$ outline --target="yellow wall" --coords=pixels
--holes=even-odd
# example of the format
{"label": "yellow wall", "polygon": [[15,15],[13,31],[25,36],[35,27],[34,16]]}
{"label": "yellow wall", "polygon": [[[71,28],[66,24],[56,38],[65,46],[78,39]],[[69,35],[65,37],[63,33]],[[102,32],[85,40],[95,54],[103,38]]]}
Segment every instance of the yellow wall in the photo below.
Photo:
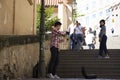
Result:
{"label": "yellow wall", "polygon": [[16,0],[16,2],[15,7],[16,5],[15,10],[15,34],[21,34],[19,35],[29,34],[33,34],[34,27],[33,24],[33,5],[30,5],[27,0]]}
{"label": "yellow wall", "polygon": [[8,34],[12,34],[13,32],[13,0],[0,0],[0,35],[4,35],[3,34],[7,35]]}
{"label": "yellow wall", "polygon": [[[0,0],[0,6],[3,6],[1,7],[0,8],[0,35],[8,35],[6,34],[12,35],[10,34],[19,35],[27,35],[36,34],[35,15],[35,3],[32,5],[29,4],[28,0]],[[36,0],[32,0],[34,1]]]}

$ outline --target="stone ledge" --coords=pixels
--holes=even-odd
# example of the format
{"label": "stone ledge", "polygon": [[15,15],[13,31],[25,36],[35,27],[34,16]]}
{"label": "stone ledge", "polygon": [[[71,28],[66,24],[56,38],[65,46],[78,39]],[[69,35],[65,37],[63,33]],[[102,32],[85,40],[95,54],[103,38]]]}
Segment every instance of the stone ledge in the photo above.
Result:
{"label": "stone ledge", "polygon": [[17,45],[23,45],[33,43],[39,42],[39,36],[37,35],[12,35],[14,36],[10,35],[1,35],[0,38],[0,49],[4,47],[7,47]]}

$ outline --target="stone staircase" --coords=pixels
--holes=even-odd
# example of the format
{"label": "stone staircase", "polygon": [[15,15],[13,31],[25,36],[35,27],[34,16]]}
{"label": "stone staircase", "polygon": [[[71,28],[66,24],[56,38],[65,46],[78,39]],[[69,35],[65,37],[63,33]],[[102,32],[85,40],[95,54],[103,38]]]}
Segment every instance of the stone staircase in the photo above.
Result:
{"label": "stone staircase", "polygon": [[109,50],[110,55],[110,59],[98,59],[97,54],[98,54],[98,50],[83,50],[79,51],[65,50],[61,50],[60,53],[60,61],[58,67],[57,73],[58,73],[60,77],[65,78],[83,78],[83,76],[81,72],[81,67],[84,66],[86,70],[87,74],[95,74],[99,77],[97,78],[112,79],[120,79],[120,49],[114,49],[112,50],[113,49]]}

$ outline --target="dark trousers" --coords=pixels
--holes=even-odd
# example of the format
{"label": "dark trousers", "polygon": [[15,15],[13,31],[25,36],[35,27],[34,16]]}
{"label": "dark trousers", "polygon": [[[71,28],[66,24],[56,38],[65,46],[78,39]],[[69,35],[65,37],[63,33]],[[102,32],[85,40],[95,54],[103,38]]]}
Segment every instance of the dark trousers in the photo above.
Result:
{"label": "dark trousers", "polygon": [[76,38],[75,34],[71,34],[70,37],[70,48],[73,49],[74,49],[75,45]]}
{"label": "dark trousers", "polygon": [[78,50],[82,47],[84,39],[83,34],[76,34],[77,42],[77,48]]}
{"label": "dark trousers", "polygon": [[51,57],[50,62],[48,68],[48,73],[52,73],[54,76],[56,73],[56,71],[59,60],[59,52],[58,48],[57,48],[53,46],[53,47],[50,48],[51,53]]}
{"label": "dark trousers", "polygon": [[107,56],[108,54],[108,52],[106,44],[107,40],[107,36],[105,35],[104,34],[100,43],[99,52],[100,57],[101,56],[103,56],[103,51]]}

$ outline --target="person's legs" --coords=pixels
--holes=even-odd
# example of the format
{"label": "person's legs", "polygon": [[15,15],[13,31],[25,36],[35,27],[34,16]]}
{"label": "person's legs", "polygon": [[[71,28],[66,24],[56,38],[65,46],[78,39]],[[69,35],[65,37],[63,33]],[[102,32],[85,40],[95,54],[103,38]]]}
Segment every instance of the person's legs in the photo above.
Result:
{"label": "person's legs", "polygon": [[81,38],[79,34],[76,34],[77,46],[77,50],[80,50],[81,44]]}
{"label": "person's legs", "polygon": [[88,44],[89,49],[91,50],[91,44]]}
{"label": "person's legs", "polygon": [[93,47],[95,46],[92,44],[90,44],[90,49],[95,49]]}
{"label": "person's legs", "polygon": [[104,51],[106,56],[110,55],[108,53],[108,52],[106,44],[107,40],[107,36],[105,34],[103,37],[103,43],[104,43],[103,47],[103,51]]}
{"label": "person's legs", "polygon": [[93,44],[91,44],[93,50],[94,48],[95,50],[95,45]]}
{"label": "person's legs", "polygon": [[82,44],[81,45],[82,47],[85,42],[85,39],[83,35],[84,34],[80,34],[81,38],[81,40],[80,40]]}
{"label": "person's legs", "polygon": [[70,34],[70,49],[74,49],[74,40],[73,39],[74,35],[72,34]]}
{"label": "person's legs", "polygon": [[51,47],[50,49],[51,53],[51,58],[49,63],[48,72],[48,73],[52,73],[53,75],[54,71],[54,68],[56,60],[57,55],[56,52],[57,54],[57,49],[55,47]]}
{"label": "person's legs", "polygon": [[84,43],[85,40],[83,36],[83,34],[78,35],[80,36],[79,40],[80,38],[80,48],[83,49],[83,45],[85,42]]}
{"label": "person's legs", "polygon": [[56,70],[59,62],[59,51],[57,47],[56,51],[57,49],[56,54],[55,64],[53,68],[53,73],[51,74],[55,75],[56,74]]}
{"label": "person's legs", "polygon": [[100,43],[99,50],[99,56],[103,56],[103,47],[104,45],[103,38]]}
{"label": "person's legs", "polygon": [[72,38],[71,40],[72,34],[69,35],[70,41],[70,48],[71,50],[73,46],[72,45]]}
{"label": "person's legs", "polygon": [[77,38],[77,43],[78,47],[77,48],[78,50],[82,47],[84,39],[82,34],[76,34]]}

